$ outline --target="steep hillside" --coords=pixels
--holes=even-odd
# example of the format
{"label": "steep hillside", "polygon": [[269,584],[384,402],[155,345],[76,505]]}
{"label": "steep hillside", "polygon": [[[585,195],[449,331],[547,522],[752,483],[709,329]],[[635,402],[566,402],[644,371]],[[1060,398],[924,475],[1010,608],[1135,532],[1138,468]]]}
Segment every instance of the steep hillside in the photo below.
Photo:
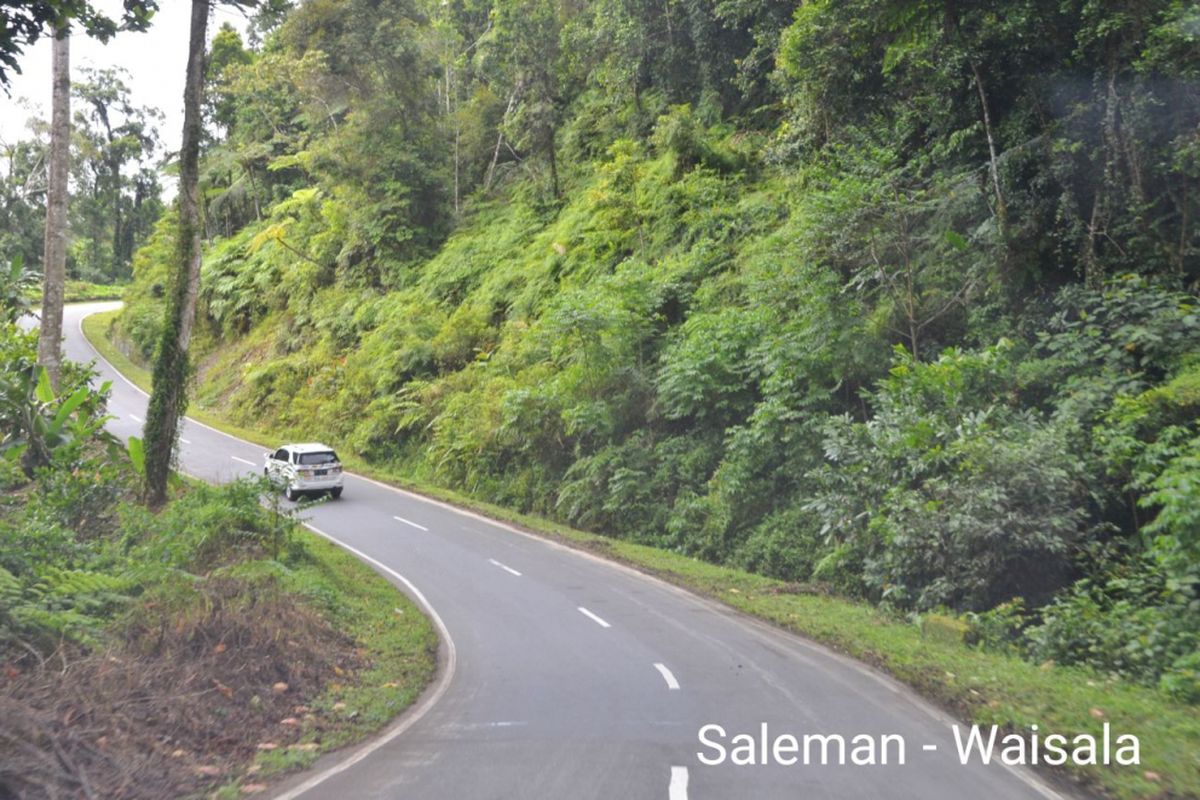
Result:
{"label": "steep hillside", "polygon": [[[900,2],[792,3],[466,2],[441,6],[313,0],[290,12],[253,52],[224,30],[212,47],[213,141],[207,154],[209,223],[196,401],[237,421],[306,439],[324,438],[394,472],[587,528],[871,599],[903,611],[968,611],[978,641],[1040,661],[1082,662],[1191,702],[1199,698],[1200,481],[1200,316],[1196,308],[1200,146],[1196,9],[1167,2],[1134,7],[1006,2],[996,10]],[[170,227],[166,222],[139,256],[119,333],[145,356],[155,340]]]}

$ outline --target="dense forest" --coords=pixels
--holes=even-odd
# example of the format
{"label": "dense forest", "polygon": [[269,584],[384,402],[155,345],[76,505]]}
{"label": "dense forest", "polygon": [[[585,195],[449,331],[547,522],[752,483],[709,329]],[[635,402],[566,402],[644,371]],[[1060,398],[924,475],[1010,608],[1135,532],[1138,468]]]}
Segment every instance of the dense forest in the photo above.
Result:
{"label": "dense forest", "polygon": [[[201,179],[206,239],[197,334],[197,402],[250,426],[332,443],[396,474],[610,534],[872,601],[901,613],[963,614],[981,645],[1061,664],[1084,663],[1193,703],[1200,699],[1200,129],[1200,7],[1176,0],[746,2],[741,0],[308,0],[259,9],[246,39],[227,25],[210,42]],[[169,212],[133,259],[134,280],[116,334],[147,360],[159,339],[175,229]]]}
{"label": "dense forest", "polygon": [[[67,273],[72,279],[108,285],[129,280],[133,252],[145,242],[164,210],[159,174],[161,112],[135,104],[127,83],[129,77],[118,69],[82,69],[72,86],[71,193],[68,221]],[[28,137],[11,143],[0,141],[0,265],[19,260],[33,270],[41,270],[47,182],[48,122],[33,116],[27,122]]]}

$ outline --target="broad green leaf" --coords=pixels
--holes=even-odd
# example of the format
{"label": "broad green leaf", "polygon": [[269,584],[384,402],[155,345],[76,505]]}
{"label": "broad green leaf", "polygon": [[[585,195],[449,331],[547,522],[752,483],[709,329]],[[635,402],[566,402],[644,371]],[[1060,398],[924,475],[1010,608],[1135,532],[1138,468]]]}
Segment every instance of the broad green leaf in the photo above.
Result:
{"label": "broad green leaf", "polygon": [[46,369],[43,367],[39,369],[39,375],[37,385],[35,391],[35,396],[41,403],[46,404],[53,402],[55,395]]}
{"label": "broad green leaf", "polygon": [[145,473],[145,457],[143,441],[141,438],[131,436],[128,441],[128,450],[130,459],[138,473],[144,475]]}
{"label": "broad green leaf", "polygon": [[966,250],[969,246],[968,241],[961,235],[955,231],[951,230],[945,230],[944,237],[947,243],[957,250]]}
{"label": "broad green leaf", "polygon": [[90,391],[86,386],[78,390],[61,405],[53,420],[53,426],[56,428],[61,428],[71,414],[83,404],[89,397]]}

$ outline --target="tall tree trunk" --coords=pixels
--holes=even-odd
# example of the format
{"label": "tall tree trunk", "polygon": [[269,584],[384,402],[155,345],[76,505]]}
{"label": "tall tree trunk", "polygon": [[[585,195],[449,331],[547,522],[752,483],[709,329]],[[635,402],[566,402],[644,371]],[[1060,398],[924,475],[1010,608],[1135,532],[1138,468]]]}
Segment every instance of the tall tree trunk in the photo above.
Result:
{"label": "tall tree trunk", "polygon": [[490,190],[495,170],[497,166],[500,152],[504,141],[504,125],[508,120],[522,87],[519,81],[509,98],[507,106],[498,129],[498,134],[492,158],[485,176],[484,187],[485,191]]}
{"label": "tall tree trunk", "polygon": [[1119,120],[1118,112],[1119,98],[1116,88],[1116,55],[1110,53],[1104,115],[1102,121],[1100,154],[1104,161],[1102,170],[1096,184],[1091,215],[1084,243],[1083,262],[1085,284],[1091,288],[1100,288],[1105,278],[1105,268],[1101,261],[1098,243],[1103,239],[1109,238],[1108,227],[1114,202],[1113,196],[1118,190],[1118,160],[1120,152],[1120,144],[1118,132]]}
{"label": "tall tree trunk", "polygon": [[256,221],[261,221],[262,217],[259,196],[259,191],[255,177],[252,164],[249,160],[245,162],[240,162],[240,164],[247,175],[251,185],[252,191],[251,193],[253,202],[255,217]]}
{"label": "tall tree trunk", "polygon": [[552,189],[552,195],[555,200],[560,199],[560,192],[558,171],[557,164],[557,154],[555,138],[555,132],[552,128],[549,133],[548,144],[549,165],[550,169]]}
{"label": "tall tree trunk", "polygon": [[58,389],[61,370],[61,350],[64,292],[65,287],[67,186],[70,130],[70,107],[69,31],[65,27],[57,33],[53,46],[53,65],[52,117],[46,219],[44,238],[44,280],[38,354],[39,363],[46,369],[52,385]]}
{"label": "tall tree trunk", "polygon": [[128,261],[124,259],[124,222],[121,172],[119,163],[110,163],[110,195],[112,199],[112,247],[109,272],[111,280],[115,281],[120,274],[122,265]]}
{"label": "tall tree trunk", "polygon": [[1007,207],[1000,180],[998,165],[998,156],[992,124],[988,98],[979,68],[974,59],[970,59],[970,64],[981,105],[985,134],[989,150],[989,171],[996,202],[996,214],[1001,235],[1005,235],[1007,228]]}
{"label": "tall tree trunk", "polygon": [[201,115],[205,66],[205,39],[210,7],[209,0],[192,0],[192,10],[184,101],[184,119],[180,157],[178,206],[179,210],[174,274],[153,374],[152,389],[145,426],[146,501],[154,507],[165,502],[179,422],[186,410],[190,367],[188,355],[199,284],[202,224],[198,190],[198,167],[202,120]]}

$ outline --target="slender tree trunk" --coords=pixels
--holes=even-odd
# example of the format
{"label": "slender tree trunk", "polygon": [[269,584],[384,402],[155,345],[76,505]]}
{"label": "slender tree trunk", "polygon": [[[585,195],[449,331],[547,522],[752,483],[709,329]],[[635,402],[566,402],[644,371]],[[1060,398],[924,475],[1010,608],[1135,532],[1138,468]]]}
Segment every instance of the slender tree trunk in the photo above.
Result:
{"label": "slender tree trunk", "polygon": [[46,369],[52,385],[58,389],[61,370],[61,352],[66,252],[66,216],[68,196],[68,172],[70,125],[70,107],[69,31],[65,28],[58,32],[53,43],[53,81],[51,134],[44,250],[44,279],[38,354],[39,363]]}
{"label": "slender tree trunk", "polygon": [[114,160],[109,166],[111,184],[109,188],[113,206],[111,210],[113,219],[112,248],[110,263],[110,276],[114,281],[120,273],[120,269],[124,261],[124,248],[125,244],[124,231],[123,198],[122,194],[123,190],[120,163]]}
{"label": "slender tree trunk", "polygon": [[1103,186],[1097,186],[1093,198],[1092,209],[1087,226],[1082,257],[1085,283],[1089,288],[1099,288],[1103,282],[1103,278],[1098,261],[1097,250],[1097,239],[1102,226],[1102,218],[1104,203],[1104,194],[1105,190]]}
{"label": "slender tree trunk", "polygon": [[180,154],[179,187],[179,223],[177,234],[175,269],[153,375],[152,390],[145,427],[146,500],[151,505],[161,505],[165,500],[179,422],[187,407],[187,384],[190,374],[188,354],[199,285],[202,222],[198,190],[198,167],[202,120],[201,115],[205,66],[205,39],[210,7],[209,0],[192,0],[191,22],[184,101],[184,122]]}
{"label": "slender tree trunk", "polygon": [[1181,278],[1185,273],[1185,260],[1189,238],[1189,197],[1188,182],[1184,181],[1182,192],[1182,201],[1179,206],[1181,220],[1179,230],[1179,235],[1175,263],[1176,270]]}
{"label": "slender tree trunk", "polygon": [[555,200],[560,199],[560,192],[558,171],[557,164],[557,154],[555,138],[556,138],[555,132],[552,128],[549,133],[548,145],[550,173],[551,173],[552,195]]}
{"label": "slender tree trunk", "polygon": [[257,220],[261,221],[262,217],[259,196],[259,191],[252,166],[249,162],[241,163],[242,167],[246,173],[251,184],[252,190],[252,197],[256,221]]}
{"label": "slender tree trunk", "polygon": [[1005,234],[1007,227],[1007,208],[999,177],[998,164],[998,155],[990,115],[988,98],[979,68],[975,61],[971,58],[970,62],[980,100],[986,138],[989,150],[989,170],[996,201],[996,213],[1001,234]]}
{"label": "slender tree trunk", "polygon": [[510,95],[506,109],[499,126],[499,131],[492,158],[485,176],[484,187],[485,191],[490,190],[495,170],[497,166],[500,152],[504,141],[503,127],[512,112],[514,106],[522,85],[518,84]]}
{"label": "slender tree trunk", "polygon": [[1099,288],[1105,279],[1104,268],[1100,261],[1098,240],[1108,237],[1108,226],[1113,202],[1112,197],[1118,190],[1118,163],[1120,144],[1117,131],[1119,123],[1118,112],[1119,99],[1116,89],[1116,55],[1110,55],[1105,108],[1101,132],[1103,167],[1096,186],[1091,215],[1084,244],[1083,260],[1085,283],[1089,288]]}

